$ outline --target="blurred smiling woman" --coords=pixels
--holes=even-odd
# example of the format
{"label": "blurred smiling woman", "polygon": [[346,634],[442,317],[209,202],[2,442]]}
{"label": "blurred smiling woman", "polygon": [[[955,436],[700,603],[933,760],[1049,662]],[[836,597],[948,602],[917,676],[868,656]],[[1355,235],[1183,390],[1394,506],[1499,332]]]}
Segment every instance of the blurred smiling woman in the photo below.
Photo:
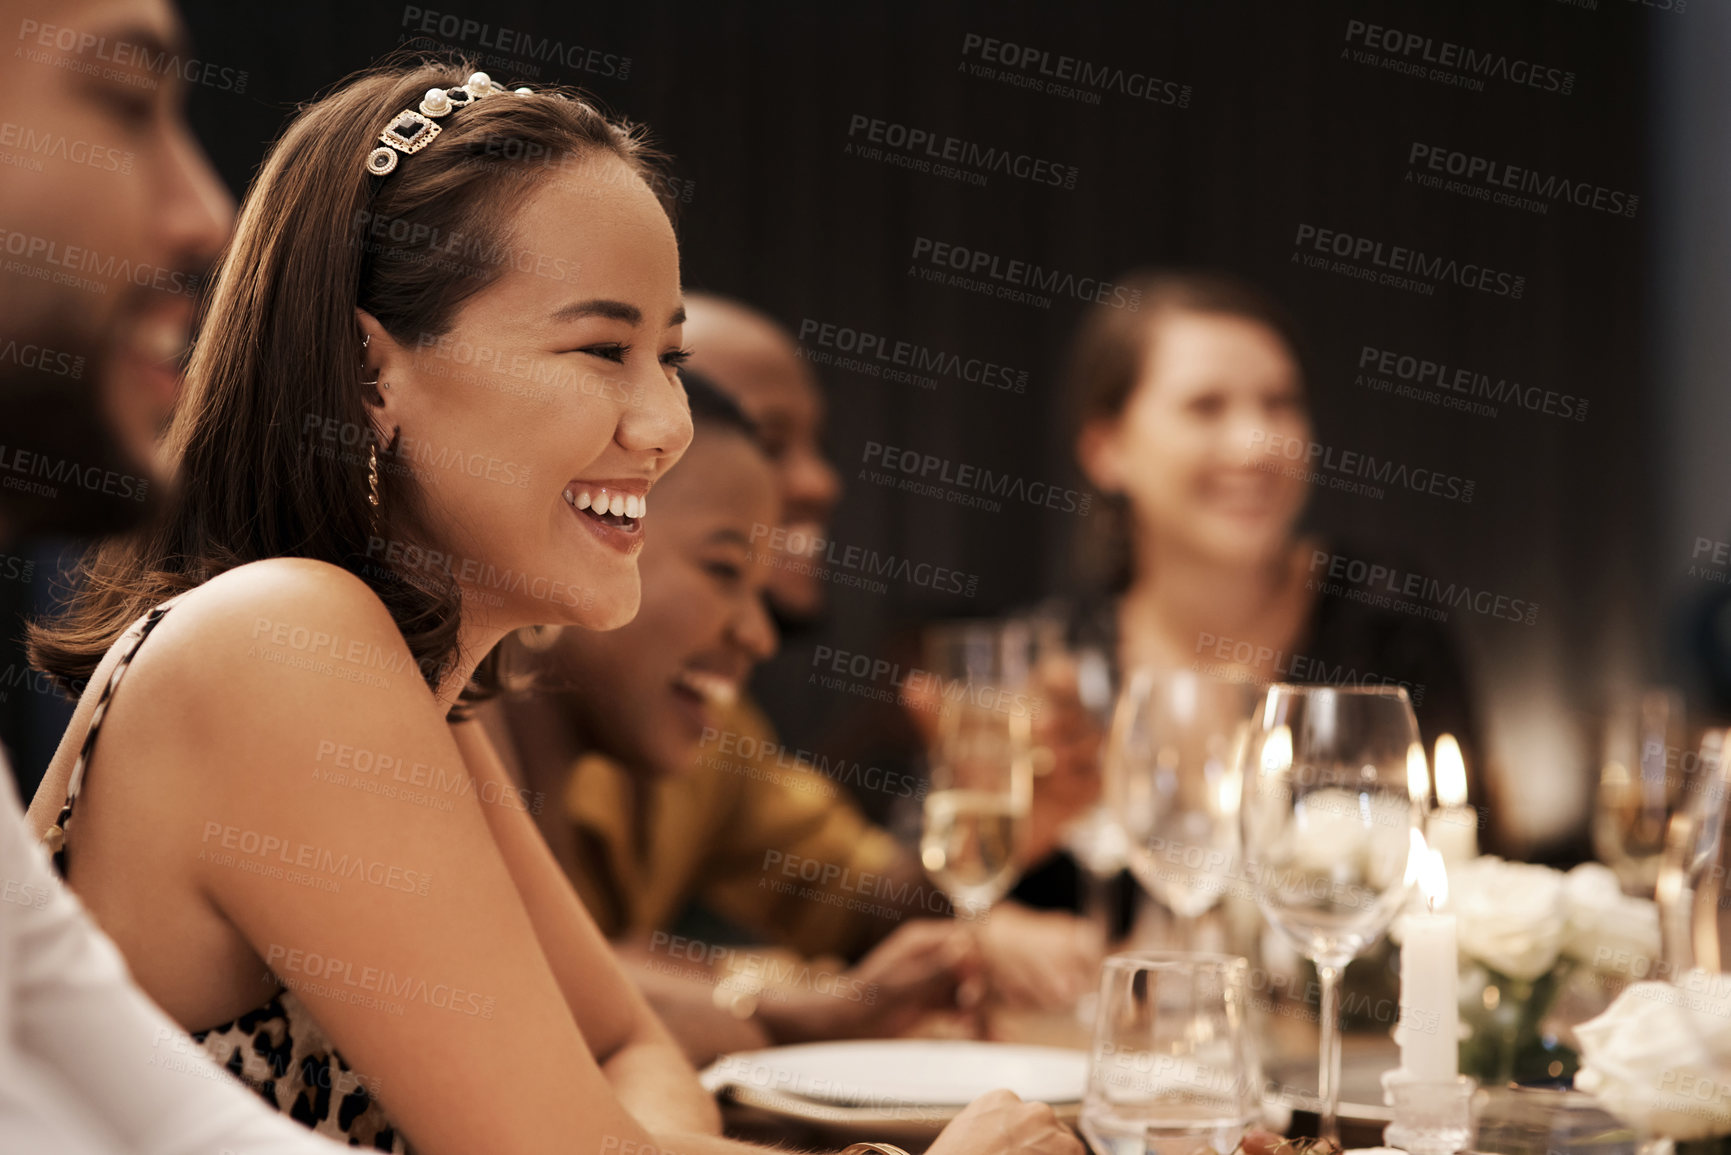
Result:
{"label": "blurred smiling woman", "polygon": [[1135,312],[1103,306],[1091,312],[1076,340],[1069,377],[1070,398],[1078,414],[1077,457],[1086,476],[1107,498],[1099,558],[1104,594],[1081,612],[1081,632],[1112,655],[1122,667],[1191,668],[1231,680],[1407,685],[1429,751],[1440,732],[1452,733],[1466,750],[1472,800],[1485,802],[1473,703],[1450,631],[1434,621],[1380,605],[1376,593],[1338,575],[1367,567],[1345,564],[1377,555],[1299,532],[1311,485],[1286,452],[1310,443],[1312,426],[1299,334],[1283,308],[1256,287],[1222,274],[1141,269],[1121,280],[1142,293]]}
{"label": "blurred smiling woman", "polygon": [[[485,657],[510,630],[544,623],[606,630],[632,620],[640,599],[637,557],[651,488],[687,448],[692,426],[676,368],[682,357],[679,252],[639,137],[574,97],[502,89],[460,65],[433,63],[369,71],[301,111],[262,165],[217,275],[169,439],[178,485],[156,527],[94,555],[68,618],[34,632],[35,658],[64,684],[90,683],[31,812],[71,883],[127,957],[140,984],[217,1058],[294,1118],[356,1146],[447,1155],[483,1151],[512,1155],[641,1147],[696,1153],[736,1149],[666,1031],[620,970],[549,854],[485,737],[458,707],[494,680]],[[1056,1128],[1002,1095],[975,1108],[947,1146],[968,1152],[967,1129],[1009,1117],[1037,1144]]]}

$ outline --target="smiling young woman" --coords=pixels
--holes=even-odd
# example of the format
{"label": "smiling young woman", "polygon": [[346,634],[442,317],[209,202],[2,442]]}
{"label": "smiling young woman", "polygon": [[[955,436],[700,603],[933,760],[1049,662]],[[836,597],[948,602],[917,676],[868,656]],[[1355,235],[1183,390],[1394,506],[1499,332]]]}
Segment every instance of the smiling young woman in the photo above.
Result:
{"label": "smiling young woman", "polygon": [[[677,244],[639,137],[570,95],[503,90],[461,64],[426,63],[368,71],[302,111],[269,155],[247,197],[214,285],[169,440],[177,484],[157,524],[92,556],[70,615],[33,633],[36,659],[64,684],[89,683],[30,814],[73,886],[128,959],[140,985],[230,1069],[288,1114],[353,1145],[429,1153],[740,1149],[719,1136],[717,1111],[567,885],[484,735],[457,707],[490,681],[482,659],[508,631],[541,623],[607,629],[631,621],[640,600],[637,560],[651,488],[689,445],[692,424],[678,374],[682,315]],[[1022,1146],[1072,1153],[1049,1112],[998,1094],[975,1105],[939,1144],[952,1155],[985,1150],[1008,1129]]]}

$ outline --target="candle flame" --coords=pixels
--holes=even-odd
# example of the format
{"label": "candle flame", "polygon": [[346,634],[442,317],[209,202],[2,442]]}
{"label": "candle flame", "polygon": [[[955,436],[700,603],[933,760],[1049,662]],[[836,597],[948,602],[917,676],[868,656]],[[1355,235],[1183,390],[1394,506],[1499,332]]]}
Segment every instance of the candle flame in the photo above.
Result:
{"label": "candle flame", "polygon": [[1444,806],[1460,806],[1466,804],[1468,795],[1466,771],[1458,742],[1452,734],[1444,733],[1438,737],[1435,747],[1436,789],[1439,803]]}
{"label": "candle flame", "polygon": [[1409,745],[1407,760],[1407,768],[1409,796],[1427,810],[1430,794],[1430,776],[1423,749],[1421,744],[1415,742]]}
{"label": "candle flame", "polygon": [[1448,888],[1446,867],[1439,851],[1425,849],[1418,868],[1418,882],[1421,894],[1425,897],[1428,909],[1434,912],[1447,904]]}
{"label": "candle flame", "polygon": [[1410,887],[1416,883],[1420,867],[1429,849],[1423,829],[1415,827],[1409,831],[1409,853],[1404,875],[1403,886]]}

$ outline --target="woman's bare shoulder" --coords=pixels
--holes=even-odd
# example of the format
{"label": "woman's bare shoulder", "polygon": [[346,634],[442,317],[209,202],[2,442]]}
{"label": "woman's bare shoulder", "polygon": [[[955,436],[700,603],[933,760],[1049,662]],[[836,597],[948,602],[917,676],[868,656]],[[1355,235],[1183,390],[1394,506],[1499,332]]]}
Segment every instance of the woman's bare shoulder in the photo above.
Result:
{"label": "woman's bare shoulder", "polygon": [[413,702],[433,707],[433,697],[387,607],[364,581],[337,566],[307,559],[273,558],[234,568],[182,595],[162,619],[126,677],[144,684],[128,696],[155,698],[165,709],[197,709],[200,730],[287,712],[304,717],[360,694],[378,708],[392,708]]}

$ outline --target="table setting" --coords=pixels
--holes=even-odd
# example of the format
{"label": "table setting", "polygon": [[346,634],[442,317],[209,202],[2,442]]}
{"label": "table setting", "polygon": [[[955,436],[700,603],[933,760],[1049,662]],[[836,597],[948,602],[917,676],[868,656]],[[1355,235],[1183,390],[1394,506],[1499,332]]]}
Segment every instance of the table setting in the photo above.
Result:
{"label": "table setting", "polygon": [[[1719,973],[1727,770],[1719,731],[1704,733],[1680,775],[1668,697],[1647,693],[1607,733],[1595,835],[1604,859],[1565,870],[1478,853],[1482,810],[1469,799],[1459,744],[1445,733],[1426,751],[1407,691],[1398,686],[1260,685],[1184,670],[1143,670],[1092,711],[1101,729],[1101,800],[1071,832],[1085,890],[1126,867],[1157,914],[1111,944],[1093,989],[1061,1012],[992,1006],[989,997],[908,1037],[797,1045],[722,1056],[701,1074],[741,1137],[815,1145],[870,1141],[918,1152],[974,1097],[1000,1087],[1051,1105],[1097,1155],[1200,1155],[1386,1148],[1424,1155],[1471,1151],[1531,1155],[1700,1155],[1731,1150],[1731,976]],[[930,735],[933,789],[924,800],[922,862],[960,911],[982,916],[1007,893],[1040,775],[1041,665],[1062,649],[1035,630],[950,626],[930,652],[945,691]],[[1085,920],[1101,905],[1082,894]]]}

